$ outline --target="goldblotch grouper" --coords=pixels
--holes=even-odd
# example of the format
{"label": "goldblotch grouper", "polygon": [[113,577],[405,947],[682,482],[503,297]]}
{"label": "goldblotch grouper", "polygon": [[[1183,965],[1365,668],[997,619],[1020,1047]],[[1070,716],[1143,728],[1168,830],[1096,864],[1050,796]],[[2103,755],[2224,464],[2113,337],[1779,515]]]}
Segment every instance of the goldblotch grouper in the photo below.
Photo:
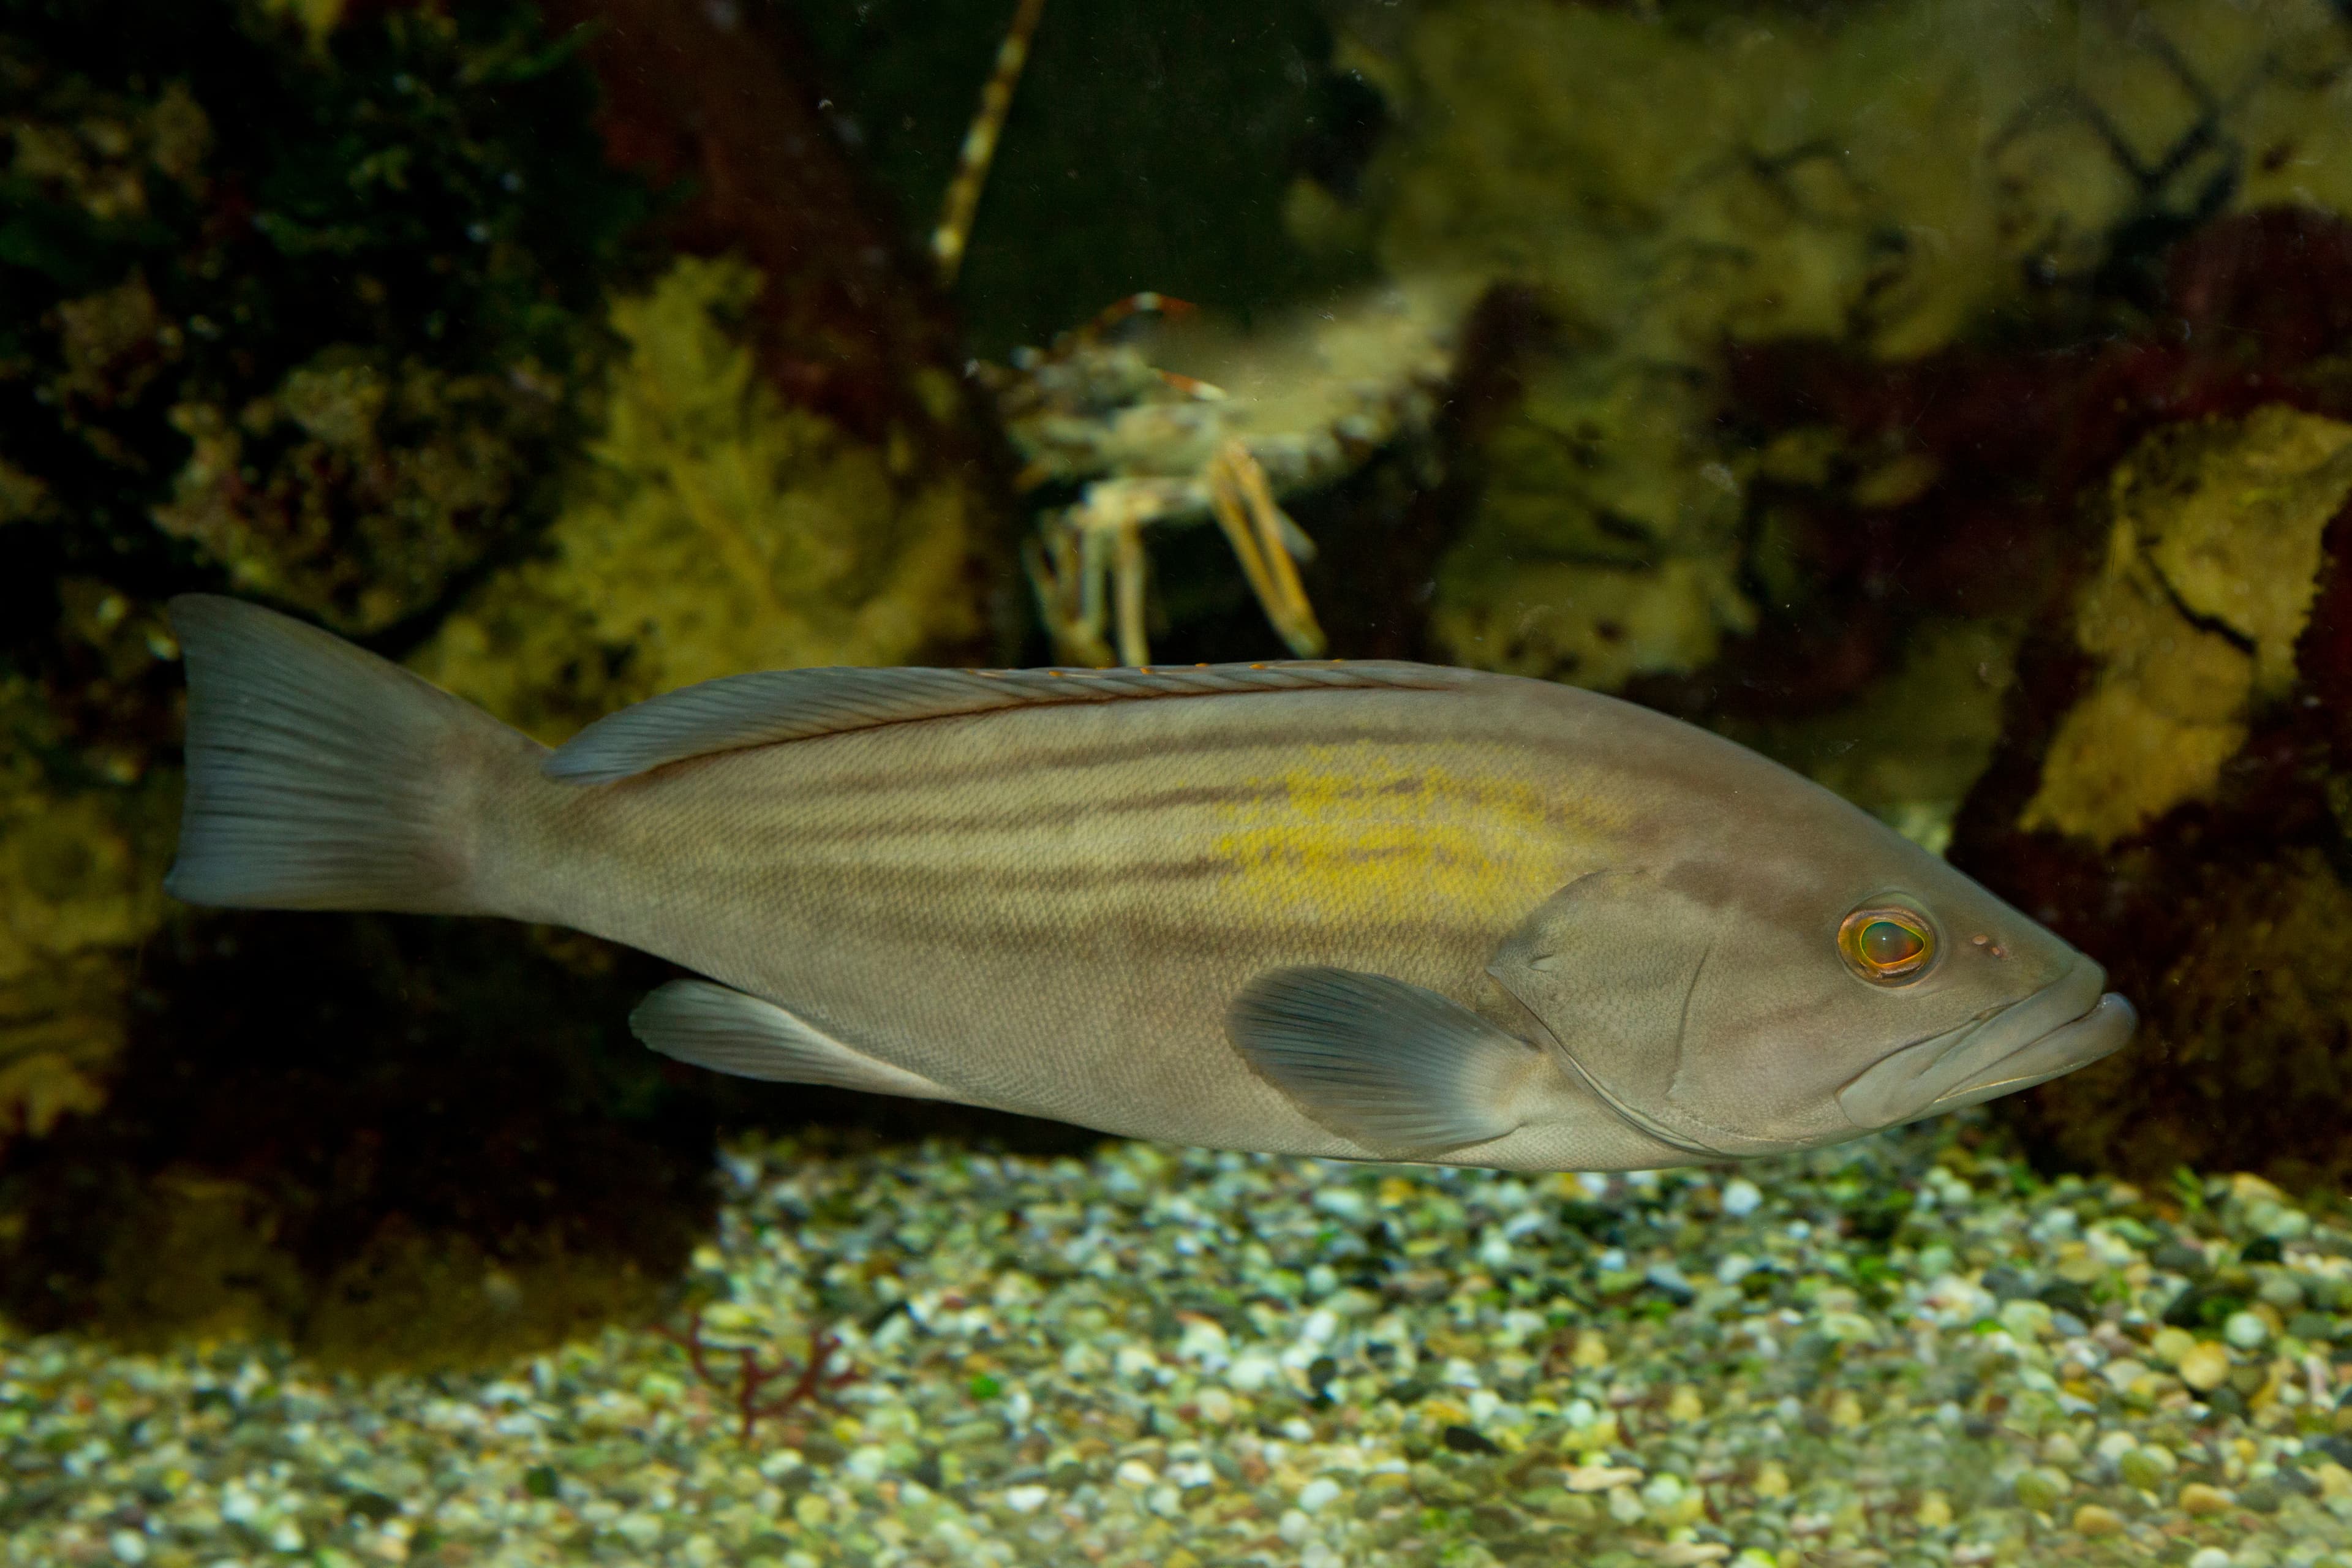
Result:
{"label": "goldblotch grouper", "polygon": [[295,620],[224,597],[189,595],[170,606],[190,680],[185,818],[170,891],[199,905],[493,915],[566,925],[664,956],[700,974],[655,990],[631,1021],[655,1050],[727,1073],[984,1105],[1140,1137],[1240,1150],[1545,1170],[1680,1165],[1826,1144],[2034,1085],[2123,1047],[2135,1016],[2095,963],[1866,813],[1725,739],[1622,701],[1549,682],[1398,662],[1297,662],[1116,669],[805,668],[717,679],[613,713],[552,751],[409,672]]}

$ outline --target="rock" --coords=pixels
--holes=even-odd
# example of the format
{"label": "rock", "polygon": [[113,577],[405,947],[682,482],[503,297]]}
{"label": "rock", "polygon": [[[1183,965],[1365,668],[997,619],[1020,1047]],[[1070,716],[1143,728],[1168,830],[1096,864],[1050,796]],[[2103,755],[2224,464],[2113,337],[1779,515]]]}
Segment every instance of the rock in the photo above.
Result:
{"label": "rock", "polygon": [[[2032,117],[2033,102],[2078,100],[2167,144],[2192,133],[2186,99],[2141,89],[2129,71],[2089,70],[2017,8],[1992,7],[1956,36],[1920,4],[1894,4],[1797,29],[1745,18],[1685,32],[1616,8],[1475,1],[1350,26],[1345,52],[1370,60],[1408,112],[1364,182],[1365,230],[1392,275],[1504,276],[1528,282],[1556,321],[1555,341],[1528,354],[1522,398],[1479,446],[1483,486],[1465,537],[1440,568],[1430,631],[1446,659],[1608,689],[1700,668],[1792,595],[1786,544],[1803,507],[1751,507],[1755,495],[1814,489],[1874,520],[1900,519],[1954,469],[2002,466],[1971,445],[1958,464],[1889,431],[1878,441],[1821,440],[1825,409],[1760,454],[1716,421],[1727,362],[1746,345],[1836,341],[1870,363],[1908,367],[1996,314],[2021,310],[2029,278],[2095,272],[2112,226],[2128,223],[2130,175],[2074,127]],[[2282,15],[2209,25],[2206,53],[2292,48],[2317,22]],[[2325,204],[2352,175],[2315,156],[2320,173],[2292,182],[2249,173],[2243,201]],[[2263,72],[2264,89],[2321,118],[2326,100],[2282,72]],[[1922,560],[1942,547],[1946,513],[1887,546]],[[2101,55],[2135,58],[2138,39],[2085,18]],[[1876,94],[1893,70],[1915,87],[1897,105]],[[1879,236],[1932,230],[1938,242],[1888,248]],[[1844,132],[1863,93],[1870,135]],[[1790,156],[1786,149],[1834,146],[1836,157]],[[1857,616],[1884,627],[1859,595]]]}
{"label": "rock", "polygon": [[2309,619],[2322,559],[2322,533],[2352,493],[2352,426],[2273,405],[2240,422],[2178,426],[2151,437],[2108,477],[2112,531],[2105,566],[2076,609],[2076,642],[2100,672],[2059,724],[2044,755],[2040,786],[2017,820],[2023,831],[2053,830],[2105,848],[2185,802],[2206,799],[2219,783],[2221,766],[2245,745],[2255,703],[2278,701],[2296,681],[2295,647]]}
{"label": "rock", "polygon": [[[2352,1149],[2339,1134],[2352,1106],[2334,1086],[2352,1079],[2352,994],[2323,977],[2352,972],[2352,890],[2335,869],[2352,815],[2352,406],[2328,417],[2275,403],[2244,414],[2160,427],[2136,445],[2100,486],[2107,538],[2104,557],[2063,616],[2069,646],[2045,645],[2020,663],[2016,720],[1956,826],[1951,859],[2107,965],[2110,984],[2141,1008],[2140,1037],[2132,1048],[1997,1106],[2042,1156],[2155,1182],[2178,1166],[2263,1171],[2296,1184],[2327,1184],[2352,1172]],[[2250,1188],[2229,1198],[2233,1230],[2283,1222],[2293,1207]],[[2329,240],[2352,268],[2352,226]]]}

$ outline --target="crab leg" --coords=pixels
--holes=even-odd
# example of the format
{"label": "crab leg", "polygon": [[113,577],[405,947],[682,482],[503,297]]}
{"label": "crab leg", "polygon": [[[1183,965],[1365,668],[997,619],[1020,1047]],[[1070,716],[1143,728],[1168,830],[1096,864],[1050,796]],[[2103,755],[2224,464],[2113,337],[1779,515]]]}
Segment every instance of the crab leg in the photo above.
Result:
{"label": "crab leg", "polygon": [[1142,544],[1140,525],[1129,522],[1118,529],[1114,536],[1115,550],[1113,570],[1116,590],[1116,619],[1120,663],[1139,668],[1150,663],[1145,625],[1146,557]]}
{"label": "crab leg", "polygon": [[932,235],[932,248],[941,285],[952,285],[958,274],[988,171],[1043,9],[1044,0],[1022,0],[1002,45],[992,74],[983,89],[981,104],[961,147],[957,170],[946,194],[941,217]]}
{"label": "crab leg", "polygon": [[1024,543],[1023,561],[1043,618],[1061,658],[1072,663],[1101,668],[1117,662],[1101,637],[1099,589],[1092,596],[1097,607],[1090,622],[1086,606],[1091,573],[1083,535],[1066,522],[1054,525],[1042,545],[1035,538]]}
{"label": "crab leg", "polygon": [[1220,449],[1210,464],[1207,478],[1213,509],[1269,620],[1296,655],[1305,658],[1320,656],[1327,645],[1297,572],[1285,534],[1297,530],[1274,500],[1263,468],[1239,440],[1231,440]]}

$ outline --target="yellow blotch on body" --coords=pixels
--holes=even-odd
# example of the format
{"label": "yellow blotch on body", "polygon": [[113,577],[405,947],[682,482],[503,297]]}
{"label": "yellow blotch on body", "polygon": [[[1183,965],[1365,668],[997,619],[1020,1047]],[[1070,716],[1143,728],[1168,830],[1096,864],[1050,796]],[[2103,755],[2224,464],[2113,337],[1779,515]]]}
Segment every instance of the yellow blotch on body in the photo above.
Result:
{"label": "yellow blotch on body", "polygon": [[1362,744],[1310,748],[1308,763],[1276,776],[1248,781],[1263,793],[1223,812],[1233,825],[1213,840],[1213,853],[1236,869],[1239,891],[1256,912],[1345,920],[1477,916],[1524,910],[1561,885],[1577,846],[1596,838],[1600,824],[1566,812],[1555,799],[1516,780],[1400,765],[1384,747]]}

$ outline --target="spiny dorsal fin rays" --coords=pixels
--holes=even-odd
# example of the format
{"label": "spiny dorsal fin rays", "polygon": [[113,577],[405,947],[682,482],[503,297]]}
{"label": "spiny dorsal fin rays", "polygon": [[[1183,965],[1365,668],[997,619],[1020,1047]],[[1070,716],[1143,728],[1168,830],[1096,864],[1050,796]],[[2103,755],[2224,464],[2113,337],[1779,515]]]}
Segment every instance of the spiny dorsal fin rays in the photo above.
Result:
{"label": "spiny dorsal fin rays", "polygon": [[1479,679],[1474,672],[1394,661],[1271,661],[1266,663],[1136,668],[983,670],[919,668],[818,668],[765,672],[718,679],[659,696],[597,721],[548,757],[542,771],[553,780],[582,785],[611,783],[689,758],[886,725],[1023,707],[1350,688],[1455,690]]}

